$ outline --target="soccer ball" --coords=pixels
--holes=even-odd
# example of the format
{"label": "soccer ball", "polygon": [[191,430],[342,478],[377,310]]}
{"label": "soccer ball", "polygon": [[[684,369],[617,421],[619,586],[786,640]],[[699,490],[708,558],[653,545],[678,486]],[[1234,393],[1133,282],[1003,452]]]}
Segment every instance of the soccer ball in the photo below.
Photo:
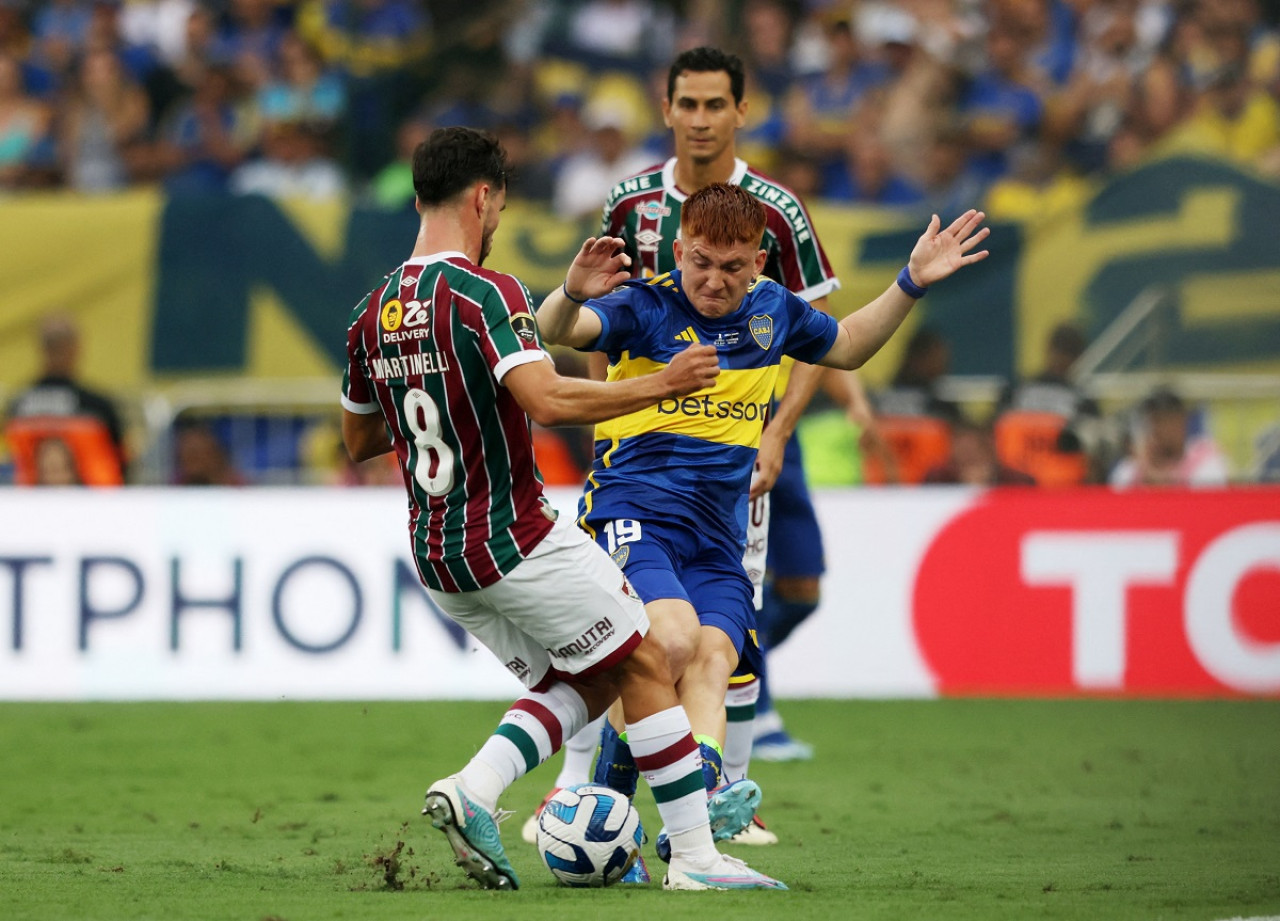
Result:
{"label": "soccer ball", "polygon": [[601,785],[583,784],[562,789],[545,804],[538,821],[537,846],[544,863],[561,884],[572,887],[602,887],[618,882],[639,856],[642,836],[639,816],[626,796]]}

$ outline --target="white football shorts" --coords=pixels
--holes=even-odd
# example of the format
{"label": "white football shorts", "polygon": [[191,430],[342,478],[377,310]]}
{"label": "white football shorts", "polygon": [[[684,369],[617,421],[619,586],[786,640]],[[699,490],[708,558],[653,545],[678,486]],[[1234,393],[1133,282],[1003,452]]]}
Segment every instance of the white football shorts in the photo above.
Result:
{"label": "white football shorts", "polygon": [[572,523],[569,516],[561,515],[552,529],[527,558],[500,581],[475,591],[454,593],[427,589],[431,597],[446,614],[499,657],[506,667],[529,688],[536,688],[547,680],[600,672],[624,660],[648,632],[649,622],[643,603],[608,554]]}
{"label": "white football shorts", "polygon": [[754,589],[754,605],[757,611],[763,606],[763,586],[766,570],[770,506],[770,494],[766,493],[750,503],[745,551],[743,557],[743,565]]}

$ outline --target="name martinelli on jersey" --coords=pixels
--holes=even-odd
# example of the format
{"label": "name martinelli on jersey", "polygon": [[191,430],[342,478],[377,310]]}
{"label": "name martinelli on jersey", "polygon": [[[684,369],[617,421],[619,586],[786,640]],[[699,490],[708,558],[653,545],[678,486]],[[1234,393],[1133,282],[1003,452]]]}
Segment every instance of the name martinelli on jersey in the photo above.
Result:
{"label": "name martinelli on jersey", "polygon": [[371,376],[377,380],[386,380],[446,372],[450,370],[448,357],[444,352],[431,351],[422,353],[386,358],[370,358]]}

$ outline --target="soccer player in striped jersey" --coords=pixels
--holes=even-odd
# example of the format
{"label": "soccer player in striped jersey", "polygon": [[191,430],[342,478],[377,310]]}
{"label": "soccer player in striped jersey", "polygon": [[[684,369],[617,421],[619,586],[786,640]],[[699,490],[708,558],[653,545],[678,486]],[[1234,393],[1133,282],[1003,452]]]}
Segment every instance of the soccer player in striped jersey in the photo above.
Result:
{"label": "soccer player in striped jersey", "polygon": [[[547,341],[608,353],[610,382],[640,379],[662,370],[689,342],[712,343],[720,354],[721,373],[713,387],[694,396],[669,400],[597,425],[595,459],[579,509],[579,521],[612,556],[645,602],[655,632],[666,647],[681,697],[696,736],[724,743],[726,690],[731,675],[741,667],[758,669],[754,632],[753,588],[742,562],[746,533],[749,485],[783,356],[843,369],[858,368],[887,341],[928,285],[986,257],[987,251],[972,251],[988,234],[981,212],[969,211],[944,230],[935,214],[894,284],[872,302],[839,322],[761,274],[769,254],[761,245],[768,213],[757,197],[735,183],[712,183],[690,196],[682,208],[681,233],[673,245],[677,269],[644,281],[631,281],[580,308],[562,298],[543,302],[537,320]],[[613,741],[605,732],[601,760]],[[748,811],[737,830],[752,819]]]}
{"label": "soccer player in striped jersey", "polygon": [[[424,812],[445,835],[463,869],[485,888],[514,889],[519,885],[496,828],[497,799],[512,782],[551,756],[566,739],[620,696],[638,765],[650,783],[664,820],[679,830],[679,844],[663,885],[672,889],[786,888],[714,848],[695,741],[673,686],[664,648],[651,637],[644,606],[612,559],[547,504],[533,453],[529,418],[544,425],[600,422],[708,388],[720,373],[714,347],[705,344],[684,349],[657,375],[609,384],[557,376],[541,344],[529,293],[516,278],[482,267],[505,204],[506,168],[503,150],[492,136],[463,127],[436,130],[414,153],[413,172],[421,223],[413,253],[357,306],[351,316],[342,396],[344,444],[357,462],[394,450],[410,500],[410,533],[417,570],[432,599],[457,622],[490,648],[527,687],[474,758],[457,773],[429,785]],[[581,248],[556,299],[605,295],[628,275],[616,239],[592,239]]]}

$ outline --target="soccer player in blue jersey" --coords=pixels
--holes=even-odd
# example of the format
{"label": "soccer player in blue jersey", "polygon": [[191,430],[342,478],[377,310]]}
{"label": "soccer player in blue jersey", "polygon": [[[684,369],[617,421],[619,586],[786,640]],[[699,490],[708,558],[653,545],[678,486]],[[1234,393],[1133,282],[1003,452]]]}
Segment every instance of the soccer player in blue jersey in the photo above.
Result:
{"label": "soccer player in blue jersey", "polygon": [[[691,194],[716,181],[742,187],[759,201],[767,214],[760,247],[767,253],[761,272],[822,311],[829,295],[840,287],[805,206],[795,194],[737,157],[735,139],[746,113],[744,65],[736,56],[703,46],[681,53],[670,66],[661,114],[673,133],[675,157],[616,184],[603,209],[601,235],[622,238],[632,277],[645,280],[675,270],[673,243],[680,232],[683,207]],[[824,564],[821,533],[804,478],[799,442],[791,435],[818,382],[818,369],[786,359],[777,373],[776,401],[756,457],[757,475],[750,492],[769,523],[751,543],[763,545],[771,577],[760,598],[760,634],[784,636],[817,607]],[[763,711],[767,709],[767,682],[761,658],[758,679],[734,687],[734,740],[724,749],[724,763],[738,762],[737,776],[743,776],[752,751],[751,724],[759,692]],[[871,407],[854,373],[833,374],[828,381],[874,441]],[[590,727],[566,744],[566,759],[557,786],[583,780],[596,742]],[[777,841],[760,826],[752,826],[747,844]],[[772,741],[785,737],[777,714],[769,710],[758,722],[776,721]],[[525,839],[532,842],[537,827],[532,819],[524,827]],[[593,362],[593,377],[604,378],[604,361]],[[786,752],[775,743],[767,752]]]}
{"label": "soccer player in blue jersey", "polygon": [[579,522],[614,559],[645,601],[654,634],[665,647],[695,736],[724,742],[725,692],[734,671],[758,667],[752,585],[742,564],[750,480],[783,357],[844,369],[858,368],[887,341],[928,286],[987,256],[975,248],[988,234],[981,212],[969,211],[943,230],[935,214],[896,281],[876,299],[840,322],[761,274],[768,255],[761,242],[768,218],[763,203],[740,185],[713,182],[687,198],[682,207],[680,235],[674,242],[675,270],[644,280],[629,281],[602,298],[588,300],[565,288],[548,297],[538,310],[538,325],[547,341],[608,354],[610,381],[629,380],[659,371],[683,348],[694,342],[715,345],[722,370],[712,388],[598,424],[595,459],[580,506]]}
{"label": "soccer player in blue jersey", "polygon": [[[746,120],[745,75],[741,59],[715,48],[703,47],[682,52],[669,68],[661,115],[673,134],[675,157],[621,182],[613,189],[603,209],[601,234],[624,238],[634,277],[651,277],[674,269],[672,243],[678,234],[683,203],[691,193],[715,181],[740,185],[763,203],[767,218],[761,247],[768,252],[763,273],[825,312],[828,299],[840,286],[806,207],[795,193],[736,156],[736,134]],[[764,535],[769,576],[760,599],[760,630],[766,649],[781,641],[818,607],[824,563],[822,536],[805,480],[799,441],[792,434],[822,375],[815,368],[786,360],[779,371],[776,403],[760,446],[752,495],[768,513]],[[805,755],[805,746],[790,739],[769,700],[767,673],[761,669],[759,680],[742,689],[759,691],[759,713],[755,727],[761,756],[783,759]],[[863,430],[869,447],[879,443],[871,406],[855,373],[825,374],[825,383]],[[747,740],[744,761],[752,754]]]}

